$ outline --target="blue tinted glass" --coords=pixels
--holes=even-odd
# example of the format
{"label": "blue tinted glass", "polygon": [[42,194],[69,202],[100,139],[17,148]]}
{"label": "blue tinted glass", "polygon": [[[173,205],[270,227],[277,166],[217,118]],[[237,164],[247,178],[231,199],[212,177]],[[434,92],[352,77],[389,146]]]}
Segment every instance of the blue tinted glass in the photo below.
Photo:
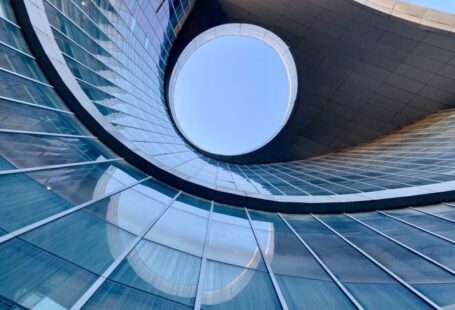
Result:
{"label": "blue tinted glass", "polygon": [[[43,166],[76,163],[81,162],[94,161],[105,158],[110,158],[111,154],[107,152],[98,144],[96,140],[90,139],[71,137],[59,137],[38,135],[11,133],[0,133],[0,155],[18,169]],[[9,167],[0,167],[0,169],[12,169]]]}
{"label": "blue tinted glass", "polygon": [[194,304],[200,269],[200,258],[163,246],[147,241],[142,241],[111,275],[111,279],[127,285],[153,294],[171,300],[190,306]]}
{"label": "blue tinted glass", "polygon": [[193,309],[193,307],[189,307],[142,291],[108,280],[99,288],[95,294],[82,309],[92,309],[96,310],[101,309],[117,309],[121,310],[125,309],[148,310],[148,309],[181,310]]}
{"label": "blue tinted glass", "polygon": [[150,187],[142,185],[136,185],[136,186],[104,199],[85,208],[83,210],[121,228],[138,235],[148,228],[166,206],[166,205],[154,199],[156,192]]}
{"label": "blue tinted glass", "polygon": [[29,80],[7,72],[0,71],[0,96],[1,96],[39,105],[40,105],[67,110],[67,108],[52,88]]}
{"label": "blue tinted glass", "polygon": [[368,214],[355,215],[356,218],[376,229],[400,242],[437,261],[450,268],[455,269],[455,245],[443,239],[431,235],[423,231],[383,215],[375,213],[366,213]]}
{"label": "blue tinted glass", "polygon": [[34,59],[3,45],[0,45],[0,68],[2,68],[19,74],[39,81],[47,83],[47,81]]}
{"label": "blue tinted glass", "polygon": [[50,252],[96,273],[100,274],[130,245],[134,238],[133,235],[84,212],[79,211],[34,230],[22,236],[22,238]]}
{"label": "blue tinted glass", "polygon": [[426,260],[356,222],[344,216],[323,216],[322,219],[340,233],[378,261],[392,272],[417,289],[441,306],[446,306],[455,303],[455,297],[453,293],[455,289],[455,276]]}
{"label": "blue tinted glass", "polygon": [[275,276],[281,291],[285,298],[287,306],[291,309],[355,309],[354,305],[349,300],[334,282],[325,280],[279,275],[275,274]]}
{"label": "blue tinted glass", "polygon": [[193,198],[182,194],[172,205],[153,227],[145,237],[145,238],[175,249],[189,253],[198,256],[202,256],[203,248],[206,236],[210,204],[209,202]]}
{"label": "blue tinted glass", "polygon": [[75,117],[71,115],[28,105],[22,104],[0,99],[0,113],[2,116],[1,129],[8,129],[41,132],[56,133],[80,135],[90,135],[87,130],[82,129]]}
{"label": "blue tinted glass", "polygon": [[210,231],[207,244],[207,258],[214,260],[248,268],[257,269],[265,271],[265,266],[254,235],[244,209],[237,208],[219,205],[215,205],[210,226]]}
{"label": "blue tinted glass", "polygon": [[207,309],[280,309],[281,307],[268,274],[264,272],[252,270],[211,261],[207,261],[204,277],[204,288],[202,298],[202,308]]}
{"label": "blue tinted glass", "polygon": [[0,19],[0,41],[25,52],[28,52],[28,48],[23,37],[19,28],[14,26],[3,19]]}
{"label": "blue tinted glass", "polygon": [[424,309],[429,307],[418,297],[408,290],[360,253],[317,221],[309,216],[288,216],[289,221],[294,228],[324,262],[335,275],[359,302],[363,307],[374,309],[383,309],[390,308],[399,309],[420,308]]}
{"label": "blue tinted glass", "polygon": [[453,241],[455,241],[455,236],[454,223],[447,221],[446,220],[428,215],[421,212],[409,209],[394,211],[388,211],[387,213],[393,216],[406,222],[440,235]]}
{"label": "blue tinted glass", "polygon": [[65,261],[22,241],[16,240],[12,240],[0,245],[0,285],[1,295],[18,303],[27,308],[46,309],[57,308],[55,309],[69,308],[77,301],[96,279],[94,275]]}
{"label": "blue tinted glass", "polygon": [[[46,170],[27,173],[20,173],[0,175],[0,227],[9,232],[33,223],[87,201],[98,198],[126,186],[123,182],[127,180],[126,184],[131,184],[135,179],[126,179],[124,171],[111,164],[98,164],[59,169]],[[119,176],[122,181],[118,180]]]}

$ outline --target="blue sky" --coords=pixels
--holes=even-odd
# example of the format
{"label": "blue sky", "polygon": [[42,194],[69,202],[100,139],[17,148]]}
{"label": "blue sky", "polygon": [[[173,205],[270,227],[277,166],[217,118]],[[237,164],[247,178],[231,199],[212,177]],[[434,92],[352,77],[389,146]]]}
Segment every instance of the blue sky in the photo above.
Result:
{"label": "blue sky", "polygon": [[263,42],[254,38],[242,36],[226,36],[209,41],[193,53],[186,62],[178,77],[174,94],[174,103],[176,115],[179,123],[187,135],[196,145],[205,150],[214,153],[228,155],[238,154],[260,146],[274,133],[280,125],[286,109],[289,95],[287,74],[283,62],[275,50]]}
{"label": "blue sky", "polygon": [[455,13],[455,0],[404,0],[407,2],[416,4],[428,7],[434,9],[442,11],[450,12],[451,13]]}

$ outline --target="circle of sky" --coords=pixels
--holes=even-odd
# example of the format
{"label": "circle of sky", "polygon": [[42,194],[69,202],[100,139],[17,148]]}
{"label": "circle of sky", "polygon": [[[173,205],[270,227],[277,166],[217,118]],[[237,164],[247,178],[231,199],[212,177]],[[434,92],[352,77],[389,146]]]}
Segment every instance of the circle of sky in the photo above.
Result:
{"label": "circle of sky", "polygon": [[233,156],[250,152],[261,147],[277,134],[282,127],[289,102],[289,81],[285,65],[281,57],[270,45],[256,38],[245,36],[224,36],[210,40],[194,51],[184,64],[178,74],[174,90],[174,113],[180,128],[189,140],[200,149],[213,154]]}

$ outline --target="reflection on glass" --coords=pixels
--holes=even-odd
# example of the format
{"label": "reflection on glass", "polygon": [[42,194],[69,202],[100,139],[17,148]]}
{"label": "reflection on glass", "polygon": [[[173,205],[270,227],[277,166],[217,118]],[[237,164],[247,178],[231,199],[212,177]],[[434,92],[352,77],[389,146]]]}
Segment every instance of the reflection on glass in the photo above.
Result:
{"label": "reflection on glass", "polygon": [[40,108],[28,105],[22,104],[0,99],[1,129],[7,129],[29,131],[66,134],[81,135],[90,135],[86,130],[81,128],[74,116],[68,114]]}
{"label": "reflection on glass", "polygon": [[204,278],[204,288],[202,298],[202,308],[207,309],[280,309],[281,307],[270,279],[267,273],[212,261],[207,261]]}
{"label": "reflection on glass", "polygon": [[202,256],[203,246],[205,241],[208,219],[210,208],[210,203],[206,201],[198,199],[185,195],[178,196],[178,198],[153,227],[145,237],[145,238],[181,251],[198,256]]}
{"label": "reflection on glass", "polygon": [[323,269],[316,260],[278,215],[270,213],[253,211],[249,211],[252,220],[252,224],[254,228],[264,255],[270,264],[289,308],[294,309],[335,308],[339,307],[348,308],[353,308],[354,306]]}
{"label": "reflection on glass", "polygon": [[77,212],[45,225],[20,237],[52,253],[98,274],[102,274],[106,269],[130,244],[135,239],[133,235],[82,211]]}
{"label": "reflection on glass", "polygon": [[0,245],[0,279],[1,295],[27,308],[44,309],[55,309],[70,308],[82,295],[96,279],[95,275],[88,272],[22,241],[16,240],[12,240]]}
{"label": "reflection on glass", "polygon": [[450,268],[455,269],[455,245],[445,240],[432,235],[413,227],[378,213],[365,213],[363,214],[355,214],[354,217],[358,219],[390,237],[429,257]]}
{"label": "reflection on glass", "polygon": [[127,309],[145,310],[150,309],[175,310],[184,310],[193,309],[193,307],[189,307],[145,292],[134,288],[119,284],[115,282],[107,280],[97,291],[84,307],[84,309],[91,309],[95,310],[104,309],[116,309],[120,310]]}
{"label": "reflection on glass", "polygon": [[111,276],[111,279],[167,299],[191,306],[194,304],[200,269],[200,258],[163,246],[147,241],[142,241],[114,272]]}
{"label": "reflection on glass", "polygon": [[398,276],[442,307],[455,304],[455,276],[418,255],[402,247],[369,229],[355,221],[343,215],[338,216],[324,216],[320,218],[360,248],[370,255],[389,270]]}
{"label": "reflection on glass", "polygon": [[371,309],[395,309],[399,308],[406,309],[414,308],[425,309],[430,307],[413,293],[407,289],[343,240],[310,216],[285,216],[292,226],[309,245],[328,267],[358,301],[363,307]]}
{"label": "reflection on glass", "polygon": [[207,258],[214,260],[249,268],[266,271],[257,243],[245,212],[245,210],[238,208],[221,205],[215,205],[211,223],[210,232],[207,245]]}
{"label": "reflection on glass", "polygon": [[63,211],[71,207],[102,196],[126,186],[111,175],[122,176],[126,173],[122,169],[127,167],[122,165],[116,166],[108,163],[102,164],[71,167],[62,169],[55,169],[24,173],[0,175],[0,198],[2,202],[0,210],[0,227],[9,232]]}
{"label": "reflection on glass", "polygon": [[[107,158],[112,158],[109,153],[92,139],[79,138],[73,137],[59,137],[12,133],[0,133],[0,155],[17,169],[36,167],[51,165],[68,164],[101,160]],[[0,169],[13,169],[10,167],[4,167],[0,166]]]}
{"label": "reflection on glass", "polygon": [[138,235],[150,227],[153,222],[166,206],[162,201],[170,201],[173,197],[167,195],[175,195],[176,192],[154,181],[148,181],[148,182],[136,185],[136,186],[104,199],[88,207],[83,210],[99,217],[121,228]]}
{"label": "reflection on glass", "polygon": [[[446,220],[429,215],[415,210],[409,209],[403,209],[405,210],[391,211],[387,211],[387,213],[393,216],[406,222],[434,233],[438,234],[455,242],[455,231],[453,227],[454,223],[450,222]],[[433,210],[429,209],[428,211],[430,212]]]}

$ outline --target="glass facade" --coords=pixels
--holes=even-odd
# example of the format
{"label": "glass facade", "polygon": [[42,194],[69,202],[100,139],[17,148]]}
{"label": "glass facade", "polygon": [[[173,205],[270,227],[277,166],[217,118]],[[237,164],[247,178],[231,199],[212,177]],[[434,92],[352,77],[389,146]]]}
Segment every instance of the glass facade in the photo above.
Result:
{"label": "glass facade", "polygon": [[[0,0],[0,136],[0,309],[343,309],[416,309],[453,307],[455,284],[455,203],[384,211],[322,215],[263,212],[193,196],[163,183],[137,169],[113,152],[85,127],[49,82],[24,38],[10,1]],[[190,181],[200,179],[217,187],[271,195],[327,195],[355,193],[452,181],[451,152],[453,110],[438,113],[396,134],[362,147],[308,161],[246,166],[234,165],[204,157],[185,144],[173,127],[164,104],[164,69],[171,47],[194,3],[188,0],[108,1],[43,0],[43,4],[55,39],[67,64],[80,86],[107,120],[154,160],[186,174]]]}
{"label": "glass facade", "polygon": [[71,71],[84,91],[97,107],[129,142],[145,154],[148,160],[195,183],[218,190],[263,197],[284,197],[327,196],[383,192],[393,189],[404,189],[455,181],[455,176],[449,168],[455,166],[450,145],[455,135],[452,123],[455,116],[453,111],[442,112],[431,116],[394,134],[366,145],[315,159],[258,165],[240,165],[212,159],[198,152],[181,137],[173,124],[165,105],[164,72],[170,49],[182,24],[193,5],[193,1],[110,1],[105,0],[89,1],[83,6],[79,1],[47,0],[43,2],[56,40]]}

